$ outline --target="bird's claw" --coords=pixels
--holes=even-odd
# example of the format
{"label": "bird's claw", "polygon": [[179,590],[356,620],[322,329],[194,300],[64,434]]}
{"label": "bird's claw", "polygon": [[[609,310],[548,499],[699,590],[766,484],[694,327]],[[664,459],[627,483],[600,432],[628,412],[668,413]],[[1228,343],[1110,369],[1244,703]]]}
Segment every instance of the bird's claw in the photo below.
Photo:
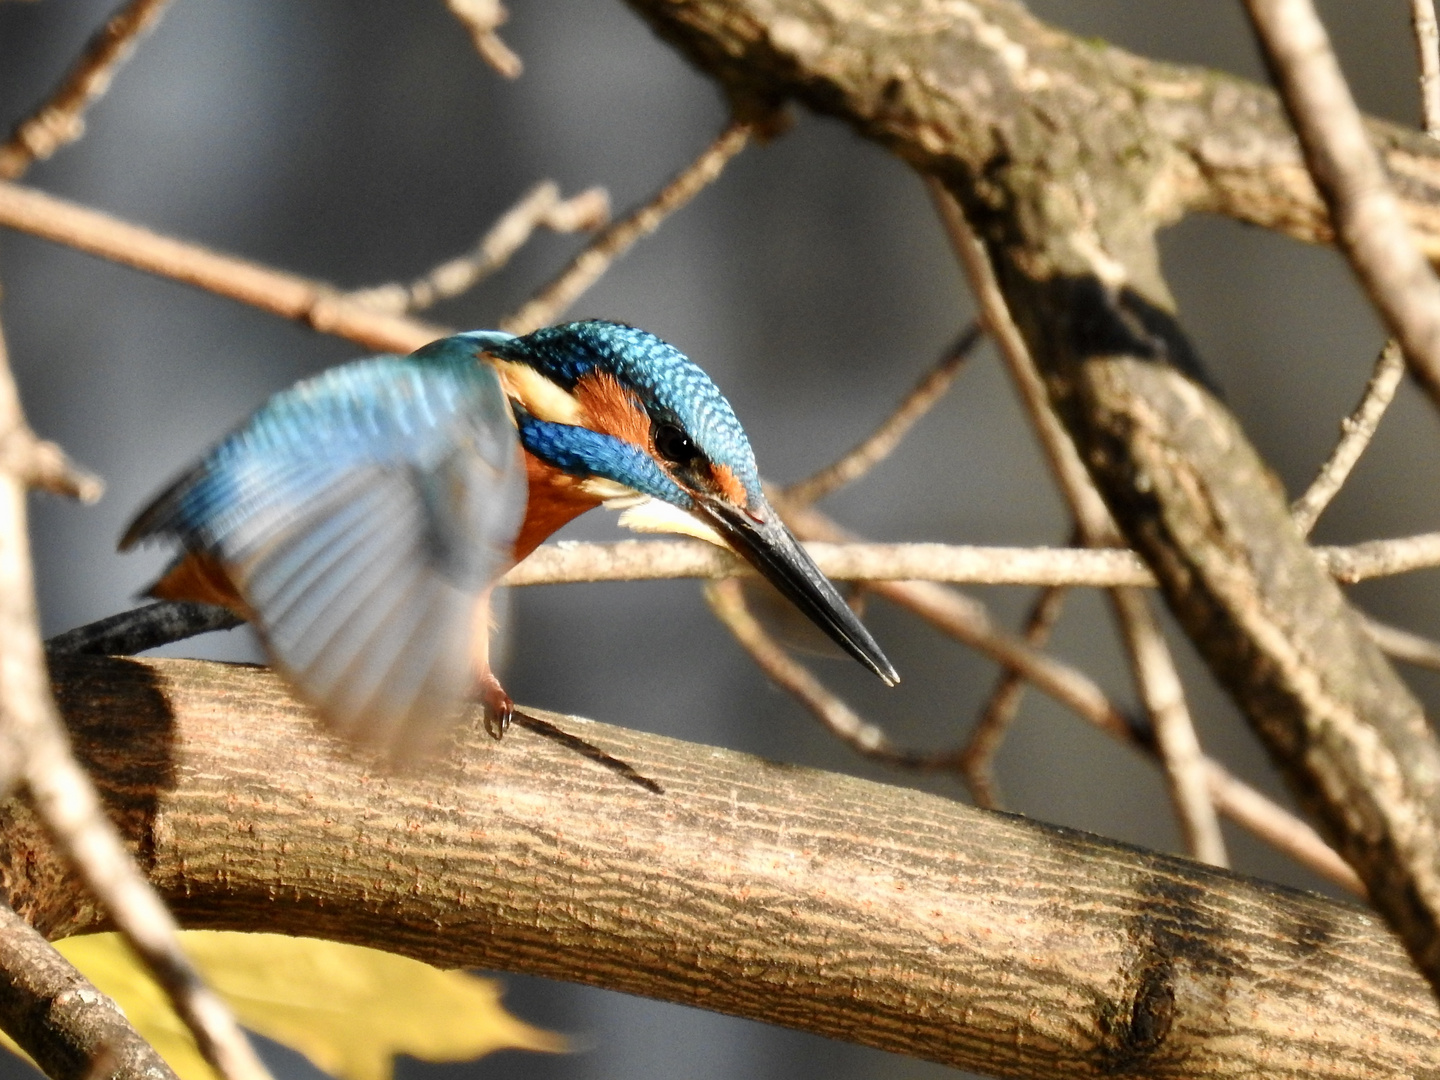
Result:
{"label": "bird's claw", "polygon": [[484,729],[495,740],[502,739],[511,724],[514,708],[513,700],[493,674],[487,672],[481,677],[480,695]]}

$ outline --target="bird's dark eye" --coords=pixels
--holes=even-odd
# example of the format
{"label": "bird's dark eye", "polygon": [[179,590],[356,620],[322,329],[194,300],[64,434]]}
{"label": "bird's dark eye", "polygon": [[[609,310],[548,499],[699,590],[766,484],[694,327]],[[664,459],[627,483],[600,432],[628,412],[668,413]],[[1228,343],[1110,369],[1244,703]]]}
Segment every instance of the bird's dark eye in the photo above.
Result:
{"label": "bird's dark eye", "polygon": [[690,463],[698,456],[698,451],[692,440],[678,427],[669,423],[657,425],[653,434],[653,441],[656,453],[665,460],[678,465]]}

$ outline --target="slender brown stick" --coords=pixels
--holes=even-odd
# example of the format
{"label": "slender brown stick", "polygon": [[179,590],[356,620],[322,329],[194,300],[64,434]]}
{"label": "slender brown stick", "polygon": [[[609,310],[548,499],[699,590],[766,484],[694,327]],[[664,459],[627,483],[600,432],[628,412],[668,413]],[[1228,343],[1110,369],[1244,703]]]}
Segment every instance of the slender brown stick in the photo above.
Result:
{"label": "slender brown stick", "polygon": [[712,611],[771,680],[794,697],[834,735],[860,755],[880,762],[914,768],[919,766],[920,755],[896,749],[880,727],[864,720],[807,669],[790,657],[783,647],[767,632],[749,609],[740,583],[733,579],[708,583],[703,592]]}
{"label": "slender brown stick", "polygon": [[63,146],[78,139],[84,133],[84,112],[106,93],[117,71],[131,56],[140,37],[152,30],[163,15],[171,0],[132,0],[117,11],[91,40],[65,79],[42,106],[15,127],[10,138],[0,149],[0,180],[14,180],[23,175],[34,160],[45,160]]}
{"label": "slender brown stick", "polygon": [[[1122,543],[1119,531],[1082,462],[1071,437],[1055,414],[1032,354],[1012,316],[989,259],[956,201],[938,180],[929,176],[926,183],[981,309],[983,321],[994,336],[1082,539],[1090,546],[1109,547]],[[1197,858],[1221,867],[1228,864],[1223,835],[1200,764],[1203,756],[1173,657],[1143,592],[1119,588],[1111,591],[1111,601],[1132,668],[1137,689],[1154,726],[1158,750],[1164,765],[1172,802],[1188,852]]]}
{"label": "slender brown stick", "polygon": [[1397,343],[1391,340],[1382,348],[1361,400],[1349,416],[1342,420],[1340,439],[1307,491],[1291,505],[1292,519],[1302,535],[1308,536],[1321,515],[1348,478],[1351,471],[1368,446],[1393,398],[1405,370],[1404,359]]}
{"label": "slender brown stick", "polygon": [[497,72],[508,79],[518,78],[523,71],[523,61],[500,38],[495,30],[508,19],[508,13],[499,0],[447,0],[448,9],[469,29],[476,52]]}
{"label": "slender brown stick", "polygon": [[916,385],[885,420],[867,437],[840,458],[809,477],[789,486],[785,491],[786,498],[794,504],[808,505],[860,479],[894,450],[918,421],[945,395],[984,334],[978,322],[971,322],[941,359]]}
{"label": "slender brown stick", "polygon": [[754,130],[750,121],[733,120],[707,148],[649,201],[603,231],[563,269],[559,275],[517,310],[500,321],[500,328],[522,334],[553,322],[639,240],[655,231],[669,215],[682,207],[719,176],[725,166],[748,142]]}
{"label": "slender brown stick", "polygon": [[1306,822],[1281,808],[1250,786],[1232,775],[1221,763],[1207,757],[1204,767],[1211,798],[1221,813],[1276,849],[1287,854],[1322,878],[1360,897],[1367,897],[1367,887],[1351,866]]}
{"label": "slender brown stick", "polygon": [[[1045,588],[1154,586],[1153,578],[1134,553],[1118,549],[1018,548],[931,544],[882,544],[812,541],[805,545],[821,570],[833,580],[864,582],[908,580],[968,584],[1041,586]],[[715,579],[754,575],[753,568],[726,550],[698,541],[629,541],[606,543],[563,542],[543,545],[505,576],[504,584],[512,586],[678,579]],[[62,652],[132,651],[235,625],[235,620],[201,606],[161,603],[110,617],[54,639]],[[1440,533],[1351,546],[1313,548],[1318,561],[1349,582],[1440,564]]]}
{"label": "slender brown stick", "polygon": [[1406,630],[1383,623],[1367,616],[1365,620],[1366,630],[1385,653],[1393,658],[1417,666],[1440,671],[1440,643]]}
{"label": "slender brown stick", "polygon": [[408,285],[393,283],[351,291],[345,298],[391,314],[413,313],[462,294],[503,267],[540,226],[556,232],[590,231],[603,225],[609,216],[609,200],[604,188],[591,188],[563,201],[557,184],[547,180],[535,186],[493,224],[470,253],[444,262]]}
{"label": "slender brown stick", "polygon": [[1337,240],[1391,334],[1397,339],[1413,374],[1440,405],[1440,284],[1419,249],[1391,188],[1321,22],[1310,0],[1245,0],[1251,20],[1303,148],[1309,170],[1330,211]]}
{"label": "slender brown stick", "polygon": [[0,225],[45,238],[113,261],[210,291],[376,350],[408,352],[451,332],[445,328],[382,312],[347,300],[332,286],[177,240],[31,188],[0,181]]}
{"label": "slender brown stick", "polygon": [[[994,761],[1016,715],[1026,688],[1026,681],[1011,668],[1001,673],[960,755],[960,768],[975,805],[988,809],[1004,809],[994,771]],[[1024,643],[1037,650],[1043,649],[1062,612],[1068,589],[1062,586],[1047,586],[1038,596],[1027,617],[1022,636]]]}
{"label": "slender brown stick", "polygon": [[148,1042],[137,1033],[115,1002],[100,992],[40,934],[0,900],[0,1025],[53,1080],[177,1080],[175,1074]]}
{"label": "slender brown stick", "polygon": [[[0,472],[0,715],[6,735],[6,750],[18,748],[18,759],[4,763],[18,768],[42,821],[53,839],[144,960],[192,1032],[203,1055],[227,1080],[269,1080],[269,1074],[221,999],[207,988],[179,946],[174,919],[127,852],[113,823],[105,814],[89,777],[73,757],[53,699],[37,620],[27,526],[25,485],[18,476]],[[12,438],[27,430],[3,343],[0,337],[0,430]]]}
{"label": "slender brown stick", "polygon": [[1434,0],[1411,0],[1411,18],[1417,53],[1417,63],[1423,128],[1431,137],[1440,137],[1440,30],[1438,30]]}

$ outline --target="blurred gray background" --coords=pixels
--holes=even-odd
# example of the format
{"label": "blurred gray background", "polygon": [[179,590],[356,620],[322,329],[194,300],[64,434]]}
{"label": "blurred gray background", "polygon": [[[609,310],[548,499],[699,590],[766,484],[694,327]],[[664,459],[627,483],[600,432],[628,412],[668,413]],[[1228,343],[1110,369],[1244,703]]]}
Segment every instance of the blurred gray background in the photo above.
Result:
{"label": "blurred gray background", "polygon": [[[26,182],[183,237],[350,288],[410,277],[461,251],[534,181],[553,177],[567,193],[602,183],[621,210],[642,200],[705,145],[726,120],[719,95],[616,1],[517,0],[502,36],[525,58],[524,78],[509,84],[484,66],[440,0],[295,0],[285,3],[180,0],[91,116],[87,138],[31,171]],[[971,315],[972,305],[915,175],[837,124],[803,115],[785,138],[742,155],[719,182],[612,270],[571,313],[633,321],[673,341],[704,366],[732,399],[769,478],[789,482],[832,460],[881,419]],[[114,540],[133,511],[186,462],[277,388],[355,354],[355,348],[237,305],[15,234],[0,235],[4,322],[30,420],[109,482],[97,508],[35,500],[34,539],[45,631],[54,632],[129,607],[163,556],[115,554]],[[964,797],[957,782],[887,774],[858,762],[759,676],[707,614],[693,582],[515,589],[508,685],[521,702]],[[1165,237],[1165,259],[1187,328],[1252,436],[1293,494],[1303,490],[1364,383],[1382,336],[1337,256],[1218,219],[1189,219]],[[1066,520],[989,347],[900,451],[826,509],[875,539],[1023,544],[1063,542]],[[508,974],[508,1004],[524,1018],[579,1035],[588,1050],[568,1058],[504,1053],[462,1069],[401,1063],[401,1077],[726,1078],[940,1077],[952,1071],[732,1018]],[[1033,694],[998,763],[1001,786],[1013,810],[1155,848],[1175,851],[1178,841],[1155,770]],[[890,693],[850,662],[822,663],[822,674],[900,741],[939,748],[960,740],[993,682],[994,667],[878,604],[868,618],[906,680]],[[1437,418],[1407,385],[1357,474],[1317,530],[1321,542],[1346,542],[1436,528]],[[1038,16],[1149,55],[1263,77],[1239,3],[1036,0]],[[6,128],[42,98],[114,5],[111,0],[0,3],[0,121]],[[1364,108],[1409,124],[1418,116],[1405,2],[1321,4]],[[487,327],[561,267],[580,240],[541,234],[501,276],[433,314],[454,327]],[[1243,776],[1284,798],[1253,738],[1182,642],[1188,690],[1206,746]],[[1097,675],[1120,703],[1135,702],[1101,600],[1072,600],[1054,649]],[[1439,576],[1429,572],[1356,589],[1368,611],[1422,632],[1440,633]],[[1301,887],[1319,887],[1306,873],[1231,831],[1236,868]],[[255,659],[254,643],[240,630],[172,651],[228,659]],[[1025,591],[992,589],[983,596],[1014,625],[1029,602]],[[612,537],[613,523],[596,513],[565,535]],[[1440,681],[1405,672],[1433,705]],[[306,1075],[304,1062],[277,1051],[288,1077]]]}

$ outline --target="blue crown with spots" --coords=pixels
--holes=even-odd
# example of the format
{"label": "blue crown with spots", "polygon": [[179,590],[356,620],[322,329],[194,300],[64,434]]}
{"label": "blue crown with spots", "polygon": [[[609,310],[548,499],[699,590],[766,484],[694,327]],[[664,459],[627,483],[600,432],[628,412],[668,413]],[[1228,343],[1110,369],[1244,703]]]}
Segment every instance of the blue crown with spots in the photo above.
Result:
{"label": "blue crown with spots", "polygon": [[728,467],[753,498],[762,493],[758,472],[749,442],[730,405],[709,377],[678,349],[644,330],[613,322],[593,320],[546,327],[523,337],[505,338],[487,334],[483,344],[487,350],[503,359],[524,362],[569,391],[586,374],[597,370],[609,373],[635,392],[654,421],[677,424],[711,462]]}

